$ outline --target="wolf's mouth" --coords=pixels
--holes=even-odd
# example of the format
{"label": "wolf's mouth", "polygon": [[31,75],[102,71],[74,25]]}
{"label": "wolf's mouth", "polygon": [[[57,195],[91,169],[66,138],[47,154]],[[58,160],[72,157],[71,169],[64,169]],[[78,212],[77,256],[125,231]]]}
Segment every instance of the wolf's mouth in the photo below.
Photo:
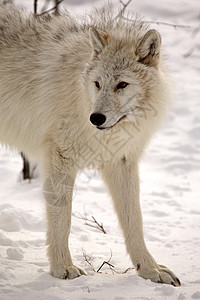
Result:
{"label": "wolf's mouth", "polygon": [[122,122],[120,121],[126,118],[126,115],[125,115],[123,116],[114,124],[110,126],[106,127],[97,126],[96,128],[100,130],[104,130],[113,128],[114,126],[120,122]]}

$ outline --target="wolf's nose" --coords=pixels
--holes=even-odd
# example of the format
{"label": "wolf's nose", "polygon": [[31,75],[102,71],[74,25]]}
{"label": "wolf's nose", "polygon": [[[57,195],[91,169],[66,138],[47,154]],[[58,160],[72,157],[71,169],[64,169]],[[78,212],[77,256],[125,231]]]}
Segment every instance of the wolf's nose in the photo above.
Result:
{"label": "wolf's nose", "polygon": [[106,116],[104,114],[98,113],[92,113],[90,116],[90,120],[93,125],[99,126],[105,123],[106,119]]}

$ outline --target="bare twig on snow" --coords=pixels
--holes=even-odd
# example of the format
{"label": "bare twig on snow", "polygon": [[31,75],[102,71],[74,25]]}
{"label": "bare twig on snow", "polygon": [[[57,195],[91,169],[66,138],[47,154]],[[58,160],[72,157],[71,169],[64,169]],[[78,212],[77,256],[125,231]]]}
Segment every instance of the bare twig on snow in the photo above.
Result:
{"label": "bare twig on snow", "polygon": [[93,215],[92,218],[92,220],[86,217],[79,215],[73,213],[72,215],[77,218],[80,219],[81,219],[85,221],[85,225],[95,228],[101,231],[105,234],[106,234],[106,232],[104,228],[103,223],[100,224]]}
{"label": "bare twig on snow", "polygon": [[113,266],[110,262],[112,258],[112,251],[110,248],[111,253],[110,258],[109,257],[108,261],[104,261],[101,265],[97,270],[96,272],[98,273],[106,263],[110,268],[114,268],[114,264]]}
{"label": "bare twig on snow", "polygon": [[131,270],[135,269],[132,267],[127,268],[125,271],[120,272],[115,270],[115,266],[112,264],[110,262],[112,258],[112,250],[110,249],[111,252],[110,257],[107,261],[103,261],[103,262],[97,270],[96,271],[93,265],[92,258],[92,256],[87,255],[85,250],[83,249],[82,248],[83,255],[85,262],[91,266],[93,271],[97,273],[100,273],[100,271],[103,267],[105,264],[109,266],[109,268],[112,272],[114,275],[114,273],[119,274],[124,274]]}
{"label": "bare twig on snow", "polygon": [[94,272],[96,272],[93,266],[92,257],[92,256],[87,255],[85,250],[83,248],[82,251],[85,262],[91,266]]}

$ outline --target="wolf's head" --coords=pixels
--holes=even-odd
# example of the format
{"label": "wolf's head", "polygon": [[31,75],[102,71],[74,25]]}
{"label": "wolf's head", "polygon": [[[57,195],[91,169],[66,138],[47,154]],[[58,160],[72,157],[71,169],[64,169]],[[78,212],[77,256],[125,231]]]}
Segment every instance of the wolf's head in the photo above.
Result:
{"label": "wolf's head", "polygon": [[89,97],[93,104],[92,110],[90,116],[90,122],[99,129],[107,129],[122,121],[134,122],[136,117],[142,113],[144,113],[145,107],[154,103],[148,103],[153,88],[155,94],[155,86],[159,87],[159,76],[160,72],[159,68],[161,41],[160,36],[156,30],[150,30],[146,32],[126,32],[120,32],[119,27],[116,33],[113,29],[109,33],[93,27],[91,27],[89,31],[92,50],[92,56],[91,61],[87,66],[85,72],[85,80],[87,81]]}

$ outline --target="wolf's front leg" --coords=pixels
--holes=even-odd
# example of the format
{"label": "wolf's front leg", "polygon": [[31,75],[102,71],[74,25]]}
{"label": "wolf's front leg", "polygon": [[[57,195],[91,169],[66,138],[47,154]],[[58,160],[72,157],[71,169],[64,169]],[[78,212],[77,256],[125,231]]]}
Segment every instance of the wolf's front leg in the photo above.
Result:
{"label": "wolf's front leg", "polygon": [[127,250],[136,269],[141,277],[146,279],[150,279],[155,282],[170,284],[176,286],[180,285],[179,279],[169,269],[162,265],[158,265],[147,249],[144,241],[142,219],[139,198],[139,179],[137,162],[131,161],[124,157],[119,161],[115,161],[106,165],[102,171],[102,175],[108,187],[113,199],[116,211],[118,215],[119,221],[124,234]]}
{"label": "wolf's front leg", "polygon": [[86,275],[86,272],[80,268],[73,265],[71,255],[68,246],[68,239],[70,231],[71,223],[72,198],[73,192],[73,188],[75,179],[75,175],[72,169],[67,172],[49,172],[49,175],[46,177],[43,188],[43,193],[46,201],[47,219],[47,235],[48,253],[50,264],[50,272],[52,276],[63,279],[67,278],[72,279],[77,277],[81,275]]}

